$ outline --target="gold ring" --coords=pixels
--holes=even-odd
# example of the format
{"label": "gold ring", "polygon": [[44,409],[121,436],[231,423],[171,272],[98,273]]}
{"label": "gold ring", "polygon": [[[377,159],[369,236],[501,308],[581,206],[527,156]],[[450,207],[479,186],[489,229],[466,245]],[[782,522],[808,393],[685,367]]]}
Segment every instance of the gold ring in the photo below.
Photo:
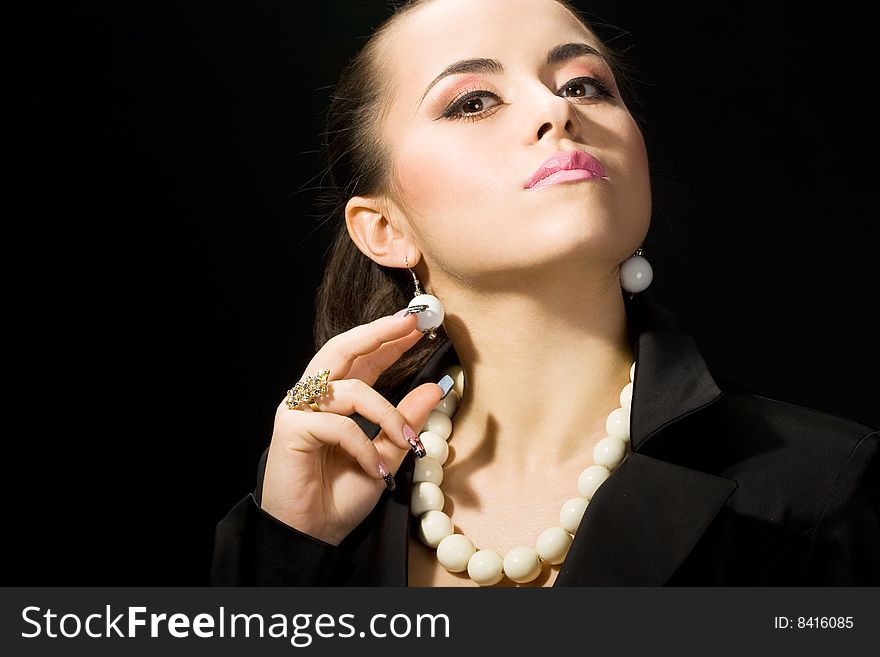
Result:
{"label": "gold ring", "polygon": [[285,401],[289,410],[296,410],[296,407],[307,402],[311,409],[316,412],[320,410],[314,402],[317,396],[327,393],[330,369],[325,369],[320,371],[315,376],[307,376],[305,379],[298,382],[288,391]]}

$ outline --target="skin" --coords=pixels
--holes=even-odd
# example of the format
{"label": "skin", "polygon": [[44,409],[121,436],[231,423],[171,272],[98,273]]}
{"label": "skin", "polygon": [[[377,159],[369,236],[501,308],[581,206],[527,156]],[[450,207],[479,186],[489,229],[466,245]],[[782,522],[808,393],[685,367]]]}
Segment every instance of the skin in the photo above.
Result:
{"label": "skin", "polygon": [[[442,300],[446,310],[445,327],[460,357],[466,380],[465,396],[454,419],[451,462],[444,470],[443,488],[455,527],[477,543],[503,552],[516,545],[533,545],[539,531],[557,523],[562,501],[576,494],[577,475],[592,462],[593,447],[604,436],[605,417],[619,405],[618,393],[628,381],[633,352],[626,335],[627,320],[619,282],[619,265],[641,245],[650,225],[651,197],[647,155],[641,131],[621,98],[607,63],[588,55],[547,68],[544,59],[551,47],[568,42],[600,43],[566,9],[551,0],[434,0],[401,20],[382,48],[393,77],[381,133],[392,153],[393,188],[380,195],[351,197],[345,212],[350,235],[362,252],[383,266],[413,268],[423,288]],[[537,190],[523,188],[527,179],[552,153],[582,149],[600,159],[610,179],[568,182]],[[449,64],[471,57],[497,58],[505,68],[501,74],[462,74],[445,77],[420,101],[429,83]],[[475,88],[495,92],[458,107],[460,115],[484,113],[474,121],[439,118],[457,95]],[[572,80],[584,75],[610,81],[612,97],[600,97],[593,85]]]}

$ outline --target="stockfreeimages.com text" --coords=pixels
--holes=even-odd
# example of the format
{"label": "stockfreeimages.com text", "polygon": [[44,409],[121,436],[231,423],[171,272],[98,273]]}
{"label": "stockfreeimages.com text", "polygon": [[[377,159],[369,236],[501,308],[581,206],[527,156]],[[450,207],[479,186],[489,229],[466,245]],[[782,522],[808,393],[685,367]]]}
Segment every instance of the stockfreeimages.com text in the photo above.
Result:
{"label": "stockfreeimages.com text", "polygon": [[328,638],[376,637],[383,638],[423,637],[427,638],[450,637],[450,622],[447,614],[373,614],[362,630],[358,630],[354,622],[355,614],[301,613],[289,616],[277,612],[267,617],[259,613],[227,613],[222,605],[216,614],[200,613],[191,618],[186,613],[148,613],[145,606],[131,606],[119,613],[113,612],[107,604],[103,613],[93,613],[83,618],[74,613],[62,613],[34,606],[25,607],[22,611],[22,619],[28,628],[21,633],[22,638],[73,638],[78,637],[105,638],[109,637],[134,638],[139,636],[185,638],[192,636],[203,638],[246,637],[288,638],[294,647],[308,647],[315,637]]}

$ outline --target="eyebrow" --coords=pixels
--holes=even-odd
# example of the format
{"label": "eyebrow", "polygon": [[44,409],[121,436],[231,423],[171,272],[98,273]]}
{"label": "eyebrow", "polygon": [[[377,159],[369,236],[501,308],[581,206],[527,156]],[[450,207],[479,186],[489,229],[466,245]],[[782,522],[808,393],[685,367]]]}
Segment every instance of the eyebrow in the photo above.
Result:
{"label": "eyebrow", "polygon": [[[419,107],[430,91],[440,80],[451,75],[468,73],[491,74],[499,74],[503,72],[503,66],[497,59],[473,58],[456,62],[448,66],[429,84],[419,102]],[[608,62],[601,52],[589,44],[578,42],[572,42],[558,45],[554,47],[546,54],[546,65],[550,66],[570,60],[583,55],[596,56]]]}

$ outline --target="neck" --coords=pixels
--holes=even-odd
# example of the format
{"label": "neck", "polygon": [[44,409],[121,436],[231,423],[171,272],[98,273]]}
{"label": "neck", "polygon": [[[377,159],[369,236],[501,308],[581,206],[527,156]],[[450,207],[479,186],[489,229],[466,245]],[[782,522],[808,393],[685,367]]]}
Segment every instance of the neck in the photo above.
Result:
{"label": "neck", "polygon": [[442,298],[447,309],[444,324],[465,371],[465,394],[454,419],[454,441],[457,462],[464,458],[480,463],[491,462],[495,471],[517,476],[531,471],[552,472],[573,460],[588,465],[592,463],[592,448],[605,434],[605,418],[619,403],[619,393],[628,380],[634,352],[628,336],[626,310],[616,268],[599,276],[583,277],[570,284],[530,280],[531,290],[502,291],[442,285]]}

